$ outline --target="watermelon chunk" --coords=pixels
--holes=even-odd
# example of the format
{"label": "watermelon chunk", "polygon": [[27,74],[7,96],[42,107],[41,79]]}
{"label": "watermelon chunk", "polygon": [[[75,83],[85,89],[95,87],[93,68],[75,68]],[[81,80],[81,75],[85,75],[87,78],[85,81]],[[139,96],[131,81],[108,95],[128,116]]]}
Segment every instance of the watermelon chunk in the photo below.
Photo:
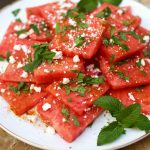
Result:
{"label": "watermelon chunk", "polygon": [[[35,92],[37,91],[33,90],[32,93],[24,92],[23,91],[18,94],[11,90],[10,91],[10,87],[16,87],[20,84],[9,82],[1,82],[0,87],[0,93],[3,98],[9,103],[11,109],[15,114],[19,116],[24,114],[25,113],[29,110],[31,109],[44,98],[47,94],[47,91],[46,93],[45,89],[47,85],[37,85],[39,86],[34,85],[34,87],[39,88],[37,89],[41,89],[40,92]],[[29,89],[30,89],[31,85],[32,84],[28,84]],[[32,86],[33,88],[33,84]]]}
{"label": "watermelon chunk", "polygon": [[100,67],[103,73],[107,79],[108,83],[110,84],[113,89],[119,89],[129,87],[134,87],[139,86],[145,84],[149,84],[150,82],[150,77],[149,79],[150,71],[150,60],[148,56],[143,56],[141,52],[141,55],[138,55],[132,58],[119,62],[114,65],[112,64],[103,57],[100,58]]}
{"label": "watermelon chunk", "polygon": [[[75,29],[68,29],[65,33],[60,33],[56,35],[50,44],[50,49],[54,49],[61,50],[65,55],[70,56],[78,55],[86,59],[90,59],[91,58],[95,55],[99,48],[101,44],[102,38],[102,36],[105,30],[105,26],[103,21],[102,20],[98,18],[94,18],[90,16],[86,16],[85,20],[80,22],[87,26],[83,28],[82,28],[77,25],[76,24],[78,23],[75,23]],[[72,26],[72,22],[76,22],[70,18],[67,20],[67,24],[65,21],[63,28],[67,27],[68,26]]]}
{"label": "watermelon chunk", "polygon": [[148,115],[150,115],[150,91],[149,93],[150,89],[150,85],[146,85],[148,86],[143,86],[135,88],[124,89],[115,91],[111,90],[110,92],[110,96],[111,95],[116,98],[117,98],[126,106],[128,106],[136,102],[140,104],[142,108],[142,112]]}
{"label": "watermelon chunk", "polygon": [[[92,107],[90,111],[88,111],[82,115],[81,116],[77,115],[60,101],[54,97],[50,96],[49,97],[38,104],[37,110],[40,115],[40,116],[45,123],[52,126],[61,137],[68,142],[72,142],[84,131],[87,126],[91,123],[102,113],[102,109],[96,107]],[[68,120],[67,122],[64,114],[62,114],[62,109],[64,109],[68,111],[69,113]],[[43,108],[42,108],[44,104],[45,104],[47,103],[52,107],[44,112]]]}

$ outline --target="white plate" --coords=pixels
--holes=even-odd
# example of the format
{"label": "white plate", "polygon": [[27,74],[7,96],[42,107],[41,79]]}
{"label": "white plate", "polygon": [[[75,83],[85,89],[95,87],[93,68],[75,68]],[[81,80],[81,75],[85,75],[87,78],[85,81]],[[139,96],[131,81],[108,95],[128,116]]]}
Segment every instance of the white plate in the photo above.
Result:
{"label": "white plate", "polygon": [[[96,144],[97,135],[98,135],[100,129],[107,123],[108,119],[110,119],[110,116],[104,117],[104,114],[99,117],[95,122],[91,128],[87,128],[85,132],[72,143],[70,144],[66,142],[57,135],[58,134],[53,135],[44,131],[44,127],[41,124],[37,126],[28,122],[25,120],[16,116],[10,111],[9,111],[7,103],[0,96],[0,126],[6,131],[15,137],[22,141],[39,148],[53,150],[84,150],[82,149],[91,150],[109,150],[121,148],[140,140],[148,135],[144,132],[136,129],[127,129],[127,133],[120,138],[116,141],[111,144],[108,144],[103,146],[97,147]],[[50,2],[51,1],[52,2],[55,0],[22,0],[20,1],[15,3],[7,7],[0,11],[0,40],[6,30],[6,29],[9,24],[14,18],[11,13],[11,12],[17,8],[21,8],[22,10],[19,16],[25,20],[25,9],[26,7],[38,5]],[[142,5],[134,1],[128,0],[124,0],[122,4],[122,6],[126,6],[128,5],[132,6],[134,15],[139,15],[142,19],[142,25],[148,29],[150,29],[150,23],[148,19],[150,15],[150,10],[145,7]]]}

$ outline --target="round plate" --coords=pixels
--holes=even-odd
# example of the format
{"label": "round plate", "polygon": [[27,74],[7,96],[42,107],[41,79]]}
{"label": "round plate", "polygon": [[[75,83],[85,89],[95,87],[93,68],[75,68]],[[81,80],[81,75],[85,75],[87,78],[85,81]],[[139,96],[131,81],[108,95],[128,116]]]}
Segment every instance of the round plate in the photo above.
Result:
{"label": "round plate", "polygon": [[[20,118],[14,115],[9,109],[8,105],[4,100],[4,99],[0,97],[0,126],[7,132],[22,141],[39,148],[53,150],[84,150],[82,149],[91,150],[107,150],[118,149],[126,146],[136,142],[142,139],[147,136],[149,135],[144,132],[136,129],[127,129],[127,133],[113,143],[102,146],[96,146],[96,140],[99,132],[102,127],[107,124],[108,120],[112,119],[108,114],[104,118],[104,114],[99,117],[94,123],[91,128],[87,128],[83,134],[79,137],[72,143],[71,144],[66,142],[57,135],[58,134],[53,135],[47,132],[45,132],[45,129],[44,124],[38,122],[38,125],[33,124],[29,123],[26,119]],[[0,39],[1,39],[7,28],[9,24],[14,18],[11,13],[14,9],[20,8],[22,9],[21,14],[20,12],[19,17],[25,21],[26,20],[25,15],[25,8],[27,7],[36,6],[47,3],[52,2],[54,2],[54,0],[22,0],[11,5],[6,7],[0,11]],[[122,6],[126,6],[130,5],[133,9],[133,14],[138,15],[142,18],[142,26],[147,27],[145,28],[150,29],[150,24],[148,21],[148,19],[150,15],[150,10],[142,5],[134,1],[128,0],[124,0],[122,4]],[[0,65],[1,66],[4,64],[2,63]]]}

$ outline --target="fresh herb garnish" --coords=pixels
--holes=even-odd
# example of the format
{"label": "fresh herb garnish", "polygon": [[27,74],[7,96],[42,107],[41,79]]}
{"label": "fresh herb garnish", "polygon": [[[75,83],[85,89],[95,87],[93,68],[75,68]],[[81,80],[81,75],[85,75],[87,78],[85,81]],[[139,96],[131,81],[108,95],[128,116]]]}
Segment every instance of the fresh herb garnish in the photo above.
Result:
{"label": "fresh herb garnish", "polygon": [[61,112],[65,117],[66,121],[67,121],[71,120],[69,119],[70,115],[70,113],[68,109],[64,107],[66,106],[63,105]]}
{"label": "fresh herb garnish", "polygon": [[108,7],[105,8],[105,9],[97,14],[96,17],[103,19],[104,19],[108,18],[111,14],[112,12],[110,8]]}
{"label": "fresh herb garnish", "polygon": [[0,61],[4,61],[5,60],[1,54],[0,57]]}
{"label": "fresh herb garnish", "polygon": [[77,117],[74,115],[73,117],[74,125],[76,126],[80,126],[80,123]]}
{"label": "fresh herb garnish", "polygon": [[112,63],[114,61],[115,57],[115,55],[113,53],[110,57],[109,62]]}
{"label": "fresh herb garnish", "polygon": [[61,31],[60,23],[57,22],[55,27],[55,31],[58,35]]}
{"label": "fresh herb garnish", "polygon": [[142,65],[142,59],[139,59],[136,63],[137,67],[139,67],[139,69]]}
{"label": "fresh herb garnish", "polygon": [[17,17],[16,22],[18,22],[22,23],[22,21],[19,17],[18,19]]}
{"label": "fresh herb garnish", "polygon": [[10,59],[11,53],[9,52],[7,52],[6,57],[7,62],[9,62],[9,57]]}
{"label": "fresh herb garnish", "polygon": [[49,51],[48,46],[48,44],[35,44],[31,46],[35,49],[34,56],[34,60],[31,60],[28,64],[23,67],[23,69],[27,72],[33,72],[33,70],[40,66],[42,63],[46,61],[50,64],[51,64],[53,58],[56,54],[55,52]]}
{"label": "fresh herb garnish", "polygon": [[67,100],[68,102],[72,102],[72,98],[68,98]]}
{"label": "fresh herb garnish", "polygon": [[122,1],[123,0],[99,0],[101,4],[102,3],[110,3],[110,4],[118,6]]}
{"label": "fresh herb garnish", "polygon": [[144,56],[150,56],[150,51],[145,51],[143,52]]}
{"label": "fresh herb garnish", "polygon": [[85,37],[83,37],[80,35],[76,37],[75,40],[76,47],[84,46],[83,45],[83,44],[85,41]]}
{"label": "fresh herb garnish", "polygon": [[32,24],[31,27],[36,35],[40,35],[39,29],[38,28],[36,24]]}
{"label": "fresh herb garnish", "polygon": [[128,26],[132,25],[134,21],[135,20],[123,20],[123,23],[122,21],[123,25]]}
{"label": "fresh herb garnish", "polygon": [[114,141],[119,138],[122,134],[125,134],[125,128],[130,128],[134,127],[138,128],[147,132],[150,131],[150,120],[145,116],[141,113],[141,107],[140,105],[136,103],[126,108],[124,106],[119,100],[111,96],[102,96],[94,102],[94,106],[95,105],[109,111],[110,112],[112,116],[116,118],[116,121],[115,121],[111,123],[107,126],[103,128],[100,132],[98,136],[97,143],[98,146],[101,145],[110,143]]}
{"label": "fresh herb garnish", "polygon": [[23,29],[15,32],[17,33],[15,34],[20,35],[28,32],[28,30],[27,29]]}
{"label": "fresh herb garnish", "polygon": [[30,92],[30,90],[27,84],[28,83],[22,82],[21,81],[17,87],[13,87],[15,86],[10,85],[9,90],[12,91],[17,94],[20,95],[21,91],[26,92]]}
{"label": "fresh herb garnish", "polygon": [[19,13],[21,9],[17,8],[19,9],[17,9],[13,11],[12,10],[12,14],[16,17]]}
{"label": "fresh herb garnish", "polygon": [[78,22],[77,24],[78,28],[84,29],[89,27],[88,24],[82,22]]}
{"label": "fresh herb garnish", "polygon": [[113,68],[113,66],[110,71],[115,74],[116,74],[122,79],[126,81],[129,81],[130,79],[130,77],[125,75],[123,72],[117,71],[116,72]]}

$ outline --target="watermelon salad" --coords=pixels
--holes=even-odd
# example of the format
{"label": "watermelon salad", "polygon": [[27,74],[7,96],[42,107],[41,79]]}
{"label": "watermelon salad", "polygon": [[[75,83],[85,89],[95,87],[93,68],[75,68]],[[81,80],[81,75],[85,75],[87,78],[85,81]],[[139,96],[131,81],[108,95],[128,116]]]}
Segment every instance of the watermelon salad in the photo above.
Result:
{"label": "watermelon salad", "polygon": [[[68,0],[67,1],[50,3],[40,6],[26,8],[27,22],[23,22],[16,17],[21,10],[17,9],[12,12],[17,19],[10,24],[0,44],[0,61],[4,61],[4,66],[0,76],[0,94],[8,103],[11,109],[17,116],[21,116],[33,108],[36,108],[38,114],[45,124],[52,127],[62,138],[68,142],[73,142],[95,119],[101,115],[104,110],[107,110],[123,124],[128,121],[122,121],[118,112],[122,113],[129,109],[134,111],[139,107],[139,116],[134,118],[141,118],[147,121],[147,130],[142,125],[136,126],[142,130],[149,131],[150,125],[145,115],[150,115],[150,31],[141,26],[141,17],[133,15],[131,6],[122,7],[116,6],[109,3],[101,3],[82,0],[78,3],[74,3]],[[106,126],[98,136],[98,145],[112,142],[115,138],[111,141],[104,141],[102,136],[108,128]],[[111,130],[117,125],[121,133],[123,133],[122,126],[117,122],[113,122]],[[134,127],[135,122],[140,124],[139,119],[133,121],[129,120],[130,124],[123,127]],[[119,105],[115,111],[116,102]],[[127,113],[121,116],[125,118]],[[132,111],[127,114],[131,115]]]}

